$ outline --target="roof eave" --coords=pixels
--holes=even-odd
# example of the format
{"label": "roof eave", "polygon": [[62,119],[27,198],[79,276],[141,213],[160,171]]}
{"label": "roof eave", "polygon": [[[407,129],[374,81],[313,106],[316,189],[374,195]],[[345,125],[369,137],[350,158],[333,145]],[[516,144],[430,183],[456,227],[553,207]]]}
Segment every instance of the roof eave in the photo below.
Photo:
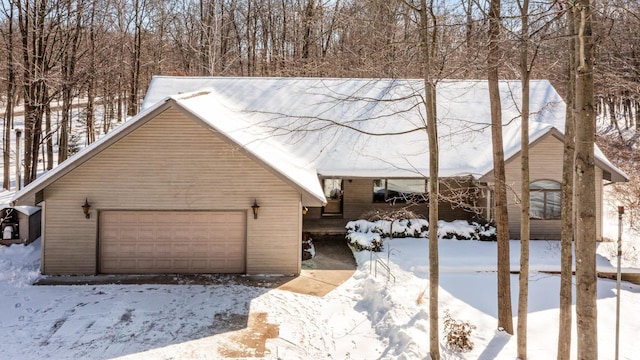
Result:
{"label": "roof eave", "polygon": [[[182,104],[174,98],[167,100],[172,106],[202,126],[218,134],[224,141],[233,146],[238,148],[243,154],[259,164],[280,179],[297,190],[301,192],[303,201],[308,206],[324,206],[327,202],[325,197],[320,195],[291,178],[286,174],[265,161],[252,151],[225,134],[225,133],[211,124],[189,109],[189,107]],[[317,171],[316,176],[317,179]]]}
{"label": "roof eave", "polygon": [[14,194],[11,200],[12,204],[20,203],[21,200],[30,196],[44,189],[90,159],[124,137],[140,127],[160,113],[169,108],[170,104],[165,100],[159,102],[147,110],[140,113],[104,137],[85,148],[73,156],[69,158],[52,170],[44,174],[33,182]]}

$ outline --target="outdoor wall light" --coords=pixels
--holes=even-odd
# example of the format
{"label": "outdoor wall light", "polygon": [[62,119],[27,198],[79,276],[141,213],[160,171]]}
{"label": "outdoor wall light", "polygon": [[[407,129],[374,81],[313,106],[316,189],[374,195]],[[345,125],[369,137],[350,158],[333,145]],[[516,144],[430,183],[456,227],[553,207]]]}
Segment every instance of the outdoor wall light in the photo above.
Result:
{"label": "outdoor wall light", "polygon": [[258,212],[260,207],[257,203],[257,201],[258,200],[254,199],[254,202],[252,206],[251,207],[253,212],[254,218],[254,219],[258,219]]}
{"label": "outdoor wall light", "polygon": [[305,215],[308,213],[308,208],[305,206],[303,206],[302,209],[302,214]]}
{"label": "outdoor wall light", "polygon": [[88,202],[88,200],[89,199],[85,198],[85,202],[82,206],[82,209],[86,219],[89,219],[91,214],[90,214],[89,210],[90,211],[91,206]]}

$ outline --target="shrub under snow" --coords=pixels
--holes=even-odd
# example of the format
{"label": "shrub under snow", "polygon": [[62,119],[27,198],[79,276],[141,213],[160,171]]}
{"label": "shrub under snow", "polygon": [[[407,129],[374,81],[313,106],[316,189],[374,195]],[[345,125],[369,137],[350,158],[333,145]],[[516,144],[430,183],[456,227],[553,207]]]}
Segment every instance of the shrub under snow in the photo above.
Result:
{"label": "shrub under snow", "polygon": [[[409,237],[418,238],[427,238],[429,231],[429,224],[427,220],[423,219],[378,220],[374,221],[369,221],[361,219],[347,223],[346,228],[347,232],[346,237],[347,241],[358,251],[364,250],[381,251],[383,240],[387,238],[405,238]],[[480,224],[476,222],[470,222],[463,220],[459,220],[448,222],[442,220],[438,222],[438,236],[442,239],[473,240],[479,240],[492,241],[496,240],[496,234],[495,227],[490,224]]]}

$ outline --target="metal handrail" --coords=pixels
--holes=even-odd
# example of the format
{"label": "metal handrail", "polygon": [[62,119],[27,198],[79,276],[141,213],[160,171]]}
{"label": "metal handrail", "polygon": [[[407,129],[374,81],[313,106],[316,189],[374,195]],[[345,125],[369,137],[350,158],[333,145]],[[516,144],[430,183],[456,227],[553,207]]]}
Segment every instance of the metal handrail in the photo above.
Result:
{"label": "metal handrail", "polygon": [[[389,280],[393,277],[393,282],[395,285],[396,279],[395,275],[393,275],[389,265],[390,264],[386,263],[380,258],[372,251],[370,251],[370,273],[372,273],[373,272],[375,277],[377,278],[377,270],[378,264],[386,271],[387,275],[387,280]],[[375,255],[375,266],[373,259]],[[374,269],[372,269],[372,266],[374,266]]]}

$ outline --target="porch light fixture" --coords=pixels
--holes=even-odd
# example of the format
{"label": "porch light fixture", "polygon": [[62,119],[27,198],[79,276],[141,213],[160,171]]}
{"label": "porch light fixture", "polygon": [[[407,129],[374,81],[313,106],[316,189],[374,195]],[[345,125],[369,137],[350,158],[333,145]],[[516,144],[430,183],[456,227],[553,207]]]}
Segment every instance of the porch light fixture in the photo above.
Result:
{"label": "porch light fixture", "polygon": [[258,200],[254,199],[254,202],[252,206],[251,207],[253,212],[254,218],[254,219],[258,219],[258,212],[260,207],[257,203],[257,201]]}
{"label": "porch light fixture", "polygon": [[85,198],[85,203],[81,206],[86,219],[89,219],[90,217],[90,210],[91,206],[88,202],[88,200],[89,199]]}
{"label": "porch light fixture", "polygon": [[303,206],[302,209],[302,214],[305,215],[308,213],[308,208],[305,206]]}

